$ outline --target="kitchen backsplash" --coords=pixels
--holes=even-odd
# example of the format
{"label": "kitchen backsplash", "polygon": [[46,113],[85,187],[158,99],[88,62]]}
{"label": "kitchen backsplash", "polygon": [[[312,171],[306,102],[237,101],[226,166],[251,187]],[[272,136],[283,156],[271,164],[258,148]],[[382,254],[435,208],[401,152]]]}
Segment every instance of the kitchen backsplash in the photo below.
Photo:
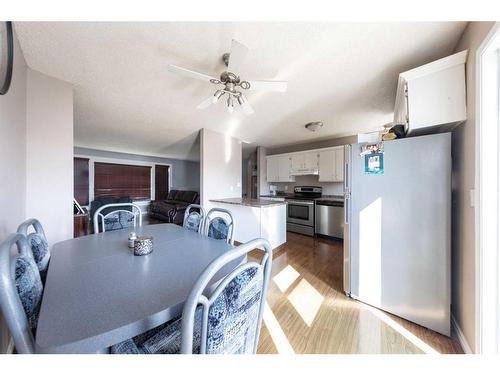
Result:
{"label": "kitchen backsplash", "polygon": [[304,176],[296,176],[296,182],[283,182],[271,183],[277,186],[278,191],[284,191],[289,193],[293,193],[294,186],[321,186],[323,189],[323,195],[343,195],[343,182],[318,182],[318,176],[312,175],[306,175]]}

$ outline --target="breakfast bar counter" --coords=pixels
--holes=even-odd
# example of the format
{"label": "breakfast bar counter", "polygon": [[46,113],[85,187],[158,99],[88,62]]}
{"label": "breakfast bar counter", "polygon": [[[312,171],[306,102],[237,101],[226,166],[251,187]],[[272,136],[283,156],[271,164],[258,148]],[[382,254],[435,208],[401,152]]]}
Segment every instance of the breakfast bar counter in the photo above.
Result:
{"label": "breakfast bar counter", "polygon": [[279,201],[267,199],[263,199],[241,198],[227,198],[223,199],[213,199],[209,201],[211,202],[229,204],[234,205],[238,205],[254,207],[269,207],[274,206],[285,205],[285,201]]}
{"label": "breakfast bar counter", "polygon": [[286,203],[283,201],[277,201],[269,199],[254,199],[237,197],[239,198],[224,198],[210,199],[210,208],[217,207],[229,210],[232,214],[235,220],[234,235],[234,239],[239,242],[246,242],[256,238],[263,238],[269,241],[272,248],[276,248],[286,242]]}

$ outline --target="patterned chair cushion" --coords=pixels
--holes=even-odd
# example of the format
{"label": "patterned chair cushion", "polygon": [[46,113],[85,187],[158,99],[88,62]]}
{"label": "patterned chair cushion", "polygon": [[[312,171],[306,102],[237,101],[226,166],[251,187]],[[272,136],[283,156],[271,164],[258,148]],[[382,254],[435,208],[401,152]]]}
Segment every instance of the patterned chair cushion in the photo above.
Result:
{"label": "patterned chair cushion", "polygon": [[50,259],[50,253],[48,244],[46,240],[41,236],[37,233],[32,233],[28,235],[28,243],[30,247],[35,261],[38,267],[41,279],[43,285],[45,285],[46,276],[49,263]]}
{"label": "patterned chair cushion", "polygon": [[119,343],[111,347],[111,351],[110,349],[111,354],[144,354],[143,350],[138,347],[137,346],[133,339],[129,339],[127,340]]}
{"label": "patterned chair cushion", "polygon": [[[180,352],[181,338],[181,325],[182,323],[181,316],[172,320],[135,337],[124,341],[111,347],[111,354],[177,354]],[[193,348],[195,354],[199,353],[201,340],[201,329],[202,309],[198,308],[195,313],[194,340]]]}
{"label": "patterned chair cushion", "polygon": [[220,217],[216,217],[210,221],[208,232],[208,237],[220,240],[225,240],[228,238],[229,230],[229,223],[224,219]]}
{"label": "patterned chair cushion", "polygon": [[46,271],[50,257],[49,247],[47,241],[38,234],[36,233],[32,233],[28,235],[28,242],[31,248],[33,255],[35,261],[38,267],[39,271]]}
{"label": "patterned chair cushion", "polygon": [[127,212],[122,211],[118,212],[111,213],[103,219],[105,231],[111,231],[118,230],[130,227],[132,227],[134,223],[134,214],[131,212]]}
{"label": "patterned chair cushion", "polygon": [[191,212],[188,216],[186,220],[185,227],[186,228],[197,232],[198,231],[201,224],[202,218],[201,214],[197,212]]}
{"label": "patterned chair cushion", "polygon": [[17,258],[15,266],[15,283],[22,305],[27,317],[30,328],[34,331],[36,330],[37,322],[43,291],[43,286],[41,281],[39,272],[33,260],[24,256]]}
{"label": "patterned chair cushion", "polygon": [[[167,323],[158,332],[148,339],[140,344],[145,353],[154,354],[176,354],[180,353],[181,341],[181,332],[182,318],[180,317]],[[203,310],[200,306],[195,313],[195,319],[193,334],[193,354],[199,354],[201,342],[201,323]]]}
{"label": "patterned chair cushion", "polygon": [[208,314],[207,341],[206,354],[249,354],[253,353],[253,348],[257,332],[257,327],[259,315],[259,310],[263,286],[263,273],[261,268],[257,267],[246,268],[231,281],[228,284],[210,307]]}

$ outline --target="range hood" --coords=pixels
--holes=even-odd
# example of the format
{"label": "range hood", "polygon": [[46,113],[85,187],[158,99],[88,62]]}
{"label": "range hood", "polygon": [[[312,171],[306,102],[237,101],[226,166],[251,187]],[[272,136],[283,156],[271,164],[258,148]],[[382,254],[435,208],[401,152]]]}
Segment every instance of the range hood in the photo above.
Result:
{"label": "range hood", "polygon": [[293,176],[312,175],[319,175],[319,168],[315,168],[307,169],[303,168],[305,169],[294,169],[290,170],[290,175]]}

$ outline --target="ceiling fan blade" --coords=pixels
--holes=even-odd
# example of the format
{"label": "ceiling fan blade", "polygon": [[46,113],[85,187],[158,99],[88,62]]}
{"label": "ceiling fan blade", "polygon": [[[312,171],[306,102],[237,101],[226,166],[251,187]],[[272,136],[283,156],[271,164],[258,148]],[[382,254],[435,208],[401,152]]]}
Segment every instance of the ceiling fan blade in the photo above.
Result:
{"label": "ceiling fan blade", "polygon": [[243,112],[246,115],[250,115],[254,113],[255,112],[253,108],[249,103],[247,99],[245,98],[243,102],[240,104]]}
{"label": "ceiling fan blade", "polygon": [[287,90],[287,86],[288,82],[286,81],[248,81],[250,84],[250,90],[268,91],[281,92],[286,92]]}
{"label": "ceiling fan blade", "polygon": [[247,47],[234,39],[232,41],[230,53],[229,58],[228,71],[238,75],[239,70],[248,52],[248,47]]}
{"label": "ceiling fan blade", "polygon": [[206,99],[202,102],[195,108],[199,109],[205,109],[209,107],[213,102],[213,96],[210,97]]}
{"label": "ceiling fan blade", "polygon": [[212,77],[205,74],[194,71],[184,68],[171,64],[167,65],[167,69],[171,72],[187,77],[210,82],[210,80],[214,79],[216,79]]}

